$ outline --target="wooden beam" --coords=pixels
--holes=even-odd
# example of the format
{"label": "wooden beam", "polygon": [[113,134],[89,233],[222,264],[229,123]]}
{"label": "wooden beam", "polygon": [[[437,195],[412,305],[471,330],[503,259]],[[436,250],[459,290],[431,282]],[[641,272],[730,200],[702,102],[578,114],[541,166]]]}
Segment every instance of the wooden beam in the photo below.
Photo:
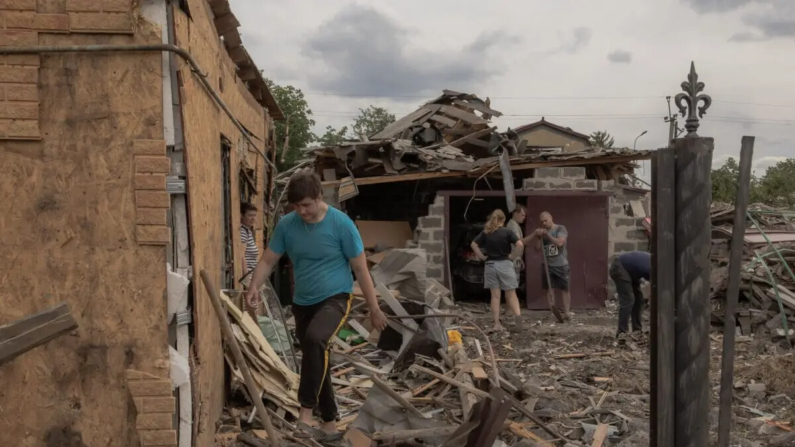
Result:
{"label": "wooden beam", "polygon": [[248,53],[243,45],[228,49],[228,53],[233,62],[238,65],[248,60],[249,58]]}
{"label": "wooden beam", "polygon": [[240,79],[244,81],[252,81],[257,79],[259,73],[257,71],[254,67],[245,67],[237,71],[237,74]]}
{"label": "wooden beam", "polygon": [[10,361],[20,355],[77,328],[78,326],[67,305],[63,303],[57,306],[28,316],[0,327],[0,365]]}
{"label": "wooden beam", "polygon": [[457,121],[454,120],[439,114],[435,114],[429,117],[429,119],[436,122],[447,126],[451,128],[457,124]]}
{"label": "wooden beam", "polygon": [[233,29],[233,30],[226,33],[222,35],[225,44],[228,49],[235,48],[242,45],[242,40],[239,33],[237,29]]}
{"label": "wooden beam", "polygon": [[461,106],[467,108],[479,111],[485,114],[490,115],[497,117],[501,116],[503,114],[500,112],[492,109],[482,104],[475,102],[468,102],[461,100],[457,99],[453,101],[453,104]]}
{"label": "wooden beam", "polygon": [[456,107],[450,106],[443,106],[440,108],[440,112],[450,117],[456,118],[470,124],[486,124],[489,122],[483,119],[478,116]]}
{"label": "wooden beam", "polygon": [[241,25],[240,24],[236,17],[230,11],[229,13],[219,16],[214,19],[214,23],[218,34],[220,36],[224,35],[237,28]]}
{"label": "wooden beam", "polygon": [[718,436],[718,447],[729,447],[732,415],[733,375],[734,365],[736,325],[735,316],[739,296],[743,259],[745,226],[751,177],[751,168],[753,155],[754,137],[744,136],[741,141],[740,169],[735,202],[735,212],[730,250],[729,276],[725,309],[724,334],[722,356]]}

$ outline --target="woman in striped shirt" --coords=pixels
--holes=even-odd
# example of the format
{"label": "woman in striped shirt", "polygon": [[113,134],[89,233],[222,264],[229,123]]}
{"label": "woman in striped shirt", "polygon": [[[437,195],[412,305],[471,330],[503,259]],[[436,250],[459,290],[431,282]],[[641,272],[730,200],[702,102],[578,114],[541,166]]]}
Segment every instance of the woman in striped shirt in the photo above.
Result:
{"label": "woman in striped shirt", "polygon": [[241,240],[245,247],[245,252],[243,269],[244,273],[247,273],[255,268],[257,264],[259,256],[258,249],[254,232],[254,225],[256,221],[257,213],[257,208],[253,205],[249,203],[241,203],[240,216],[241,214],[241,224],[240,228]]}

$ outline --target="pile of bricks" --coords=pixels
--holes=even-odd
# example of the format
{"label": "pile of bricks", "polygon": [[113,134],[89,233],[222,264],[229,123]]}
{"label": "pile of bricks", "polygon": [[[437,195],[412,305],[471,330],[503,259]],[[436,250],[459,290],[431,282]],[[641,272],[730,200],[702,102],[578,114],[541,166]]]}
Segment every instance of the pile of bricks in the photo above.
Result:
{"label": "pile of bricks", "polygon": [[158,377],[144,372],[133,370],[126,370],[127,385],[134,401],[137,413],[136,418],[136,427],[142,447],[167,446],[177,446],[177,431],[172,429],[176,407],[172,391],[171,379]]}

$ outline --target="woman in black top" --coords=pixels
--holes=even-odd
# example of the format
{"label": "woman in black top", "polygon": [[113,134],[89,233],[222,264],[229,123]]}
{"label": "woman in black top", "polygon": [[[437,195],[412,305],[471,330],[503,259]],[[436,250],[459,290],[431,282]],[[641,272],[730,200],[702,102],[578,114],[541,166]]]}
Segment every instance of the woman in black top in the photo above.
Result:
{"label": "woman in black top", "polygon": [[504,227],[505,215],[501,210],[497,209],[490,215],[483,231],[476,237],[471,246],[478,258],[485,261],[484,276],[484,287],[491,291],[491,308],[495,330],[504,330],[499,320],[501,291],[505,291],[506,303],[511,314],[508,324],[511,329],[518,332],[521,328],[520,308],[515,289],[519,286],[513,263],[509,258],[515,245],[518,250],[524,249],[522,242],[515,233]]}

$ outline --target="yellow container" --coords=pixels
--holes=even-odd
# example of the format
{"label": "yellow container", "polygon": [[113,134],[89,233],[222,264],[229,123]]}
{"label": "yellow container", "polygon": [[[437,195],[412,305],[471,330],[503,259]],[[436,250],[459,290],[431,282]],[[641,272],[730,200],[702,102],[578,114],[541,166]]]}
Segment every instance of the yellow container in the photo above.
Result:
{"label": "yellow container", "polygon": [[457,344],[462,344],[462,337],[461,333],[457,330],[449,330],[447,331],[448,339],[448,345],[451,346]]}

